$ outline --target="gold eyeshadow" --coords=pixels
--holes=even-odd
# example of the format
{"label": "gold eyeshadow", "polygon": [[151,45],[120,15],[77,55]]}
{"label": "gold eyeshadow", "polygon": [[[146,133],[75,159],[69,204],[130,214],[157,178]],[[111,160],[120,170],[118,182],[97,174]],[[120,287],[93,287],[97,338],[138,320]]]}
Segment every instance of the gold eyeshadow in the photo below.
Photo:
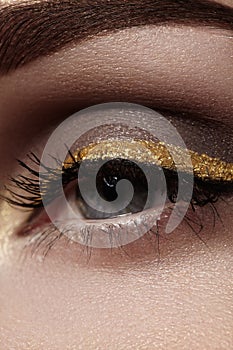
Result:
{"label": "gold eyeshadow", "polygon": [[[233,182],[233,163],[228,163],[217,158],[213,158],[205,154],[200,154],[191,150],[188,150],[193,166],[191,169],[187,164],[187,151],[179,147],[171,145],[167,145],[162,142],[155,142],[136,139],[132,140],[123,140],[107,140],[91,144],[78,150],[72,151],[72,156],[68,155],[63,165],[65,169],[70,167],[75,162],[73,161],[80,162],[86,160],[92,161],[100,159],[105,160],[117,158],[127,159],[137,163],[144,163],[153,164],[172,171],[176,171],[176,165],[174,161],[174,155],[179,164],[179,171],[183,171],[191,174],[193,170],[194,177],[201,180],[224,182]],[[172,150],[172,156],[169,150]]]}

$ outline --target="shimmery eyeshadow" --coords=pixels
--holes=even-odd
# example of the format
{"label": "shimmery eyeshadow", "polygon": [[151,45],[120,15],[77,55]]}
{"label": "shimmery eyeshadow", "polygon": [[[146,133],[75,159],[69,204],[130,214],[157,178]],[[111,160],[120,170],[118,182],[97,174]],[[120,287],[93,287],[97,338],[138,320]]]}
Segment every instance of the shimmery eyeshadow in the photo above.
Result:
{"label": "shimmery eyeshadow", "polygon": [[[156,142],[134,139],[136,140],[112,140],[102,141],[99,143],[93,143],[74,152],[71,153],[77,163],[86,160],[94,161],[92,160],[102,159],[104,160],[118,158],[127,159],[139,163],[145,163],[154,164],[168,170],[175,171],[177,168],[169,149],[176,154],[176,158],[179,159],[179,170],[190,174],[193,170],[194,177],[202,180],[228,182],[233,182],[233,163],[228,163],[217,158],[213,158],[205,154],[200,154],[191,150],[188,150],[193,166],[193,169],[187,168],[186,162],[187,154],[185,150],[171,145],[166,145],[162,142]],[[64,168],[69,168],[73,163],[72,155],[68,155],[64,163]]]}

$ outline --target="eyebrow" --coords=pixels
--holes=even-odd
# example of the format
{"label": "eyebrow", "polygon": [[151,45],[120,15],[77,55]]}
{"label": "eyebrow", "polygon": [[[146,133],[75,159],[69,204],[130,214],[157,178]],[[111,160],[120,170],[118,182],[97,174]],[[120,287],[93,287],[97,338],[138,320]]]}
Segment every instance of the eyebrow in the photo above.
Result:
{"label": "eyebrow", "polygon": [[73,42],[78,43],[99,34],[105,34],[132,27],[146,25],[175,25],[199,27],[208,27],[214,29],[221,29],[233,32],[233,8],[208,0],[128,0],[95,0],[91,1],[81,0],[44,0],[35,2],[23,1],[19,4],[14,3],[0,6],[0,73],[5,74],[22,66],[42,56],[48,55]]}

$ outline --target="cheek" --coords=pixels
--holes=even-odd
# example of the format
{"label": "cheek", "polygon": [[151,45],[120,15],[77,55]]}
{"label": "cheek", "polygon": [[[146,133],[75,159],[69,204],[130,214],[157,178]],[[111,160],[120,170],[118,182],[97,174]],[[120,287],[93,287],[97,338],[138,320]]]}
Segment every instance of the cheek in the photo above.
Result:
{"label": "cheek", "polygon": [[199,239],[195,233],[182,223],[181,228],[160,244],[160,260],[146,255],[146,249],[141,253],[140,259],[134,259],[134,247],[125,247],[130,256],[101,251],[93,253],[90,260],[85,252],[80,255],[74,245],[59,244],[51,250],[44,262],[40,262],[40,254],[32,258],[29,253],[19,256],[23,242],[18,242],[5,248],[9,253],[11,247],[11,254],[3,256],[1,263],[0,283],[1,287],[0,300],[1,309],[0,318],[1,341],[4,349],[76,349],[77,347],[85,349],[121,349],[130,348],[147,349],[156,348],[159,343],[163,349],[204,348],[229,348],[233,347],[232,330],[233,326],[232,279],[233,267],[232,247],[233,243],[231,227],[233,223],[231,207],[232,201],[227,204],[223,202],[215,207],[223,222],[217,219],[214,228],[211,209],[203,211],[203,231],[201,235],[206,245]]}

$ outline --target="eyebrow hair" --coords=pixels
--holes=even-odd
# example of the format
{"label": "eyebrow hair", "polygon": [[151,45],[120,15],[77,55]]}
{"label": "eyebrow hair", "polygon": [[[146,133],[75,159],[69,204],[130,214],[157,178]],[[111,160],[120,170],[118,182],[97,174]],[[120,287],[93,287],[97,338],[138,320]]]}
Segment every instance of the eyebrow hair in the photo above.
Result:
{"label": "eyebrow hair", "polygon": [[233,8],[208,0],[128,0],[95,0],[91,1],[83,0],[42,0],[34,2],[23,1],[19,4],[14,3],[0,6],[0,73],[5,74],[34,60],[41,56],[53,53],[71,42],[77,43],[101,33],[103,34],[136,26],[149,25],[174,25],[206,27],[227,30],[233,32]]}

